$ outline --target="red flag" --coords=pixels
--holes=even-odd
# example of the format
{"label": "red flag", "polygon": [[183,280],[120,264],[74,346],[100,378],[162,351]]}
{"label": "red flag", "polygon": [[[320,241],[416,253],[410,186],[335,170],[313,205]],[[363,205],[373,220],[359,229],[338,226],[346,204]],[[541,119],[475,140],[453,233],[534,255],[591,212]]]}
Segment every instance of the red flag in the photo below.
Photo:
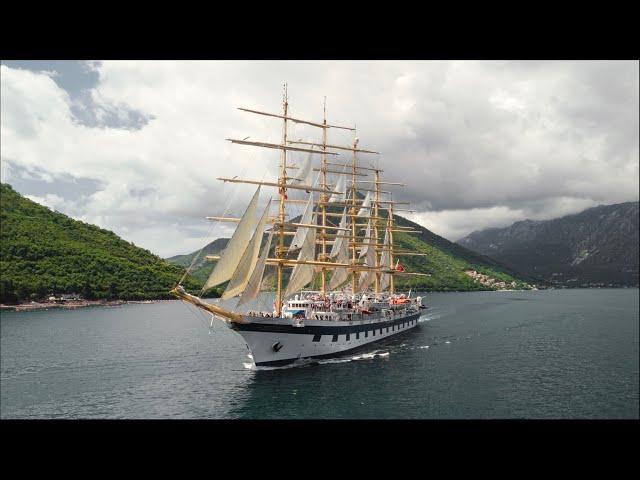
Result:
{"label": "red flag", "polygon": [[405,271],[404,267],[400,264],[399,265],[399,261],[398,259],[396,267],[396,271],[400,272],[404,272]]}

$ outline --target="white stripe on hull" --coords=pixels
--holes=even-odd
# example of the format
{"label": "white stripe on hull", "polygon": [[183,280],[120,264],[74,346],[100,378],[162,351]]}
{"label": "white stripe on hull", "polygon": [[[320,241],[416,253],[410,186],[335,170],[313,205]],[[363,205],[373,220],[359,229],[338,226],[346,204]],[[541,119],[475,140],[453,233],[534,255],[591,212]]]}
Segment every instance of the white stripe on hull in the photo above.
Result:
{"label": "white stripe on hull", "polygon": [[[242,330],[237,332],[244,338],[256,365],[265,364],[285,364],[300,359],[315,357],[327,357],[334,356],[348,350],[355,349],[408,330],[416,326],[420,315],[418,314],[415,318],[409,319],[403,325],[402,320],[398,319],[401,323],[394,326],[382,327],[382,334],[380,331],[381,327],[376,327],[375,323],[369,323],[370,329],[356,333],[347,334],[343,333],[339,334],[336,341],[331,333],[321,335],[319,341],[314,341],[314,334],[303,334],[262,331],[254,331]],[[272,346],[278,342],[282,347],[276,352]]]}

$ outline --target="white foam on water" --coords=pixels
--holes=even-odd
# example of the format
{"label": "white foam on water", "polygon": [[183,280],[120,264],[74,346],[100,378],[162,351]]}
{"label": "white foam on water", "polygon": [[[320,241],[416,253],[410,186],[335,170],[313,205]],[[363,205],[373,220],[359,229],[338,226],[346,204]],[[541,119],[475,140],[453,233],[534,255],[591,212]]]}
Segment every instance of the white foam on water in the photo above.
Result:
{"label": "white foam on water", "polygon": [[443,315],[441,314],[434,313],[430,314],[426,314],[419,318],[418,322],[420,323],[429,322],[429,321],[438,319]]}
{"label": "white foam on water", "polygon": [[253,370],[258,370],[262,371],[271,370],[276,370],[294,368],[302,367],[310,365],[314,363],[320,363],[312,359],[300,359],[286,365],[276,366],[254,366]]}
{"label": "white foam on water", "polygon": [[361,355],[353,357],[352,356],[352,360],[356,360],[371,359],[375,357],[375,353],[366,353]]}
{"label": "white foam on water", "polygon": [[350,358],[335,358],[333,359],[319,360],[318,363],[321,364],[327,364],[344,363],[352,361],[352,359]]}
{"label": "white foam on water", "polygon": [[428,349],[429,347],[429,345],[424,345],[426,346],[419,346],[420,349]]}
{"label": "white foam on water", "polygon": [[446,342],[445,340],[445,344],[450,344],[451,342],[447,340]]}
{"label": "white foam on water", "polygon": [[297,360],[289,364],[281,366],[256,366],[255,363],[243,363],[244,368],[252,370],[274,370],[307,366],[313,364],[318,364],[322,365],[329,364],[338,364],[361,360],[370,360],[379,357],[384,358],[389,356],[390,352],[380,352],[380,350],[374,350],[374,351],[351,357],[342,357],[326,359],[322,359],[322,360],[310,358]]}

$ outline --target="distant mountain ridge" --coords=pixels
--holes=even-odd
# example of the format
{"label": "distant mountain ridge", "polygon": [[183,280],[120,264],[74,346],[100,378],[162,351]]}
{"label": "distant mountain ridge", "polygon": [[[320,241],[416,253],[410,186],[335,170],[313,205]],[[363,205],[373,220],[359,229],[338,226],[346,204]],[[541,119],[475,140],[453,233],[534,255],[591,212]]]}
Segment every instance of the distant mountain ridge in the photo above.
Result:
{"label": "distant mountain ridge", "polygon": [[[205,246],[193,266],[195,268],[202,266],[206,261],[206,255],[215,255],[220,253],[226,246],[229,240],[228,238],[218,238]],[[185,267],[189,267],[199,251],[195,251],[189,254],[172,256],[166,259],[168,261]]]}
{"label": "distant mountain ridge", "polygon": [[464,247],[493,258],[528,276],[538,277],[558,286],[638,286],[639,254],[639,202],[627,202],[619,204],[596,206],[580,213],[546,221],[523,220],[505,228],[494,228],[474,232],[456,242]]}

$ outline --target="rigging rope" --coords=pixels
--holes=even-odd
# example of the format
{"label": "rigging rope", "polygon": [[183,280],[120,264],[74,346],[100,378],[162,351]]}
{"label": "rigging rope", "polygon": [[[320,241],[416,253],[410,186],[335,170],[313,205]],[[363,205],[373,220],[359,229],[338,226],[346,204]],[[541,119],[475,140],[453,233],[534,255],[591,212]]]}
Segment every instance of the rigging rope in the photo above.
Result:
{"label": "rigging rope", "polygon": [[[265,166],[261,180],[261,182],[264,182],[266,174],[268,173],[268,170]],[[198,296],[202,296],[205,291],[205,289],[204,284]],[[244,170],[243,170],[240,176],[244,176]],[[231,202],[233,201],[233,197],[230,201]],[[235,192],[233,193],[234,197],[235,197]],[[223,216],[226,215],[226,210],[225,213]],[[229,207],[228,205],[227,209],[227,211]]]}
{"label": "rigging rope", "polygon": [[[205,314],[201,310],[195,307],[191,307],[187,302],[180,301],[181,304],[184,304],[187,309],[193,316],[204,324],[206,328],[209,328],[206,323],[206,321],[203,316]],[[194,310],[195,308],[195,312],[194,314]]]}
{"label": "rigging rope", "polygon": [[[191,263],[187,269],[178,283],[180,286],[184,280],[191,270],[199,258],[201,254],[204,249],[209,243],[205,243],[198,252],[196,256],[192,259]],[[234,184],[232,188],[232,193],[222,216],[225,217],[235,197],[237,192],[237,188],[238,184]],[[205,238],[210,238],[213,234],[214,229],[222,222],[219,218],[217,221],[213,222]],[[244,175],[245,168],[241,174]],[[202,290],[200,293],[202,294]]]}

